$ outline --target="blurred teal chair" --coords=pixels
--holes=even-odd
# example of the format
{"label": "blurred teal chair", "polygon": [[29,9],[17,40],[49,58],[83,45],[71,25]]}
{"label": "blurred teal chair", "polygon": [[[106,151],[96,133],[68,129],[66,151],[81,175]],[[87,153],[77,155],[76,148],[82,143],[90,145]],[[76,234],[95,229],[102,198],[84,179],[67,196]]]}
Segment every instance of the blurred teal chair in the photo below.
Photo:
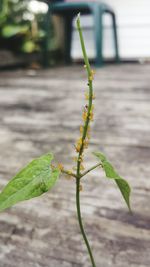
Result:
{"label": "blurred teal chair", "polygon": [[106,3],[85,1],[81,2],[67,2],[60,0],[54,1],[42,0],[48,4],[48,10],[45,19],[45,24],[44,26],[47,33],[46,36],[43,49],[45,66],[49,65],[48,64],[48,45],[50,33],[50,19],[51,15],[56,14],[62,16],[64,19],[64,35],[65,33],[64,40],[65,43],[64,48],[64,59],[66,64],[71,64],[71,46],[73,27],[72,23],[74,18],[80,11],[81,14],[92,14],[94,21],[94,39],[96,54],[95,61],[95,65],[99,67],[103,65],[104,61],[103,54],[103,27],[104,29],[103,20],[103,15],[107,13],[111,16],[112,20],[112,27],[114,39],[115,57],[115,61],[119,63],[118,43],[117,34],[116,17],[113,9],[106,4]]}

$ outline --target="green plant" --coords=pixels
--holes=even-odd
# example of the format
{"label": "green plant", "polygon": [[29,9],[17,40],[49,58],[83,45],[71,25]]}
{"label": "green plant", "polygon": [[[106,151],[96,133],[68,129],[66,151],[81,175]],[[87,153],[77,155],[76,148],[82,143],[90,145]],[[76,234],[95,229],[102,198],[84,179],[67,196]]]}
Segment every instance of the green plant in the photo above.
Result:
{"label": "green plant", "polygon": [[0,20],[0,48],[6,48],[11,50],[15,52],[29,53],[36,52],[40,50],[40,44],[43,40],[45,33],[42,29],[41,25],[37,25],[39,24],[37,18],[38,17],[42,16],[43,15],[39,13],[37,16],[30,11],[29,6],[29,0],[0,0],[1,5]]}
{"label": "green plant", "polygon": [[70,170],[66,170],[62,164],[57,164],[57,166],[52,165],[53,155],[51,152],[38,158],[34,160],[30,163],[15,176],[6,186],[3,190],[0,195],[0,211],[1,211],[21,201],[33,198],[39,196],[47,191],[52,188],[59,177],[61,173],[66,174],[75,178],[76,180],[76,203],[78,220],[81,232],[87,248],[91,261],[92,267],[96,267],[95,261],[84,228],[82,220],[80,205],[80,201],[81,181],[84,176],[95,168],[100,167],[104,170],[107,178],[114,179],[121,192],[122,195],[130,211],[130,188],[128,184],[117,172],[111,164],[104,155],[100,152],[93,152],[94,156],[98,159],[98,163],[94,166],[87,170],[84,170],[83,161],[84,152],[88,145],[90,137],[90,128],[89,124],[93,119],[93,101],[94,97],[93,88],[93,84],[94,72],[91,68],[87,56],[81,29],[80,24],[80,18],[78,15],[77,22],[77,28],[79,32],[80,40],[84,58],[85,64],[85,68],[87,72],[88,82],[88,91],[86,94],[86,98],[88,102],[85,106],[83,112],[82,116],[84,121],[83,126],[80,126],[80,137],[77,141],[75,148],[77,153],[77,157],[75,157],[76,165],[76,172]]}

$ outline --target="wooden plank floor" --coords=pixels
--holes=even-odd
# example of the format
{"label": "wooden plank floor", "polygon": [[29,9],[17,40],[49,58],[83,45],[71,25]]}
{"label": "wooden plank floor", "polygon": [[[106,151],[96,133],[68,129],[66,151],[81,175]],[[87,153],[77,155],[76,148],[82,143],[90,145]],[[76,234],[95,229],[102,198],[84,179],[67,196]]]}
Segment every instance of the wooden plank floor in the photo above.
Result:
{"label": "wooden plank floor", "polygon": [[[87,168],[96,162],[91,152],[97,150],[104,151],[117,168],[121,175],[127,178],[132,187],[132,199],[133,215],[129,214],[123,201],[113,182],[106,180],[101,170],[96,170],[83,181],[82,204],[82,211],[86,228],[93,250],[98,267],[150,267],[150,261],[150,65],[120,65],[107,67],[97,70],[94,84],[96,96],[95,105],[95,119],[93,123],[93,127],[91,144],[87,153]],[[0,72],[0,190],[16,172],[20,168],[34,157],[38,156],[50,150],[54,152],[58,161],[62,162],[69,167],[72,166],[72,158],[75,154],[74,149],[74,143],[78,136],[82,108],[84,104],[84,94],[86,81],[83,67],[78,66],[69,68],[61,68],[37,72],[25,70],[24,71]],[[12,208],[0,214],[0,267],[91,267],[80,233],[75,212],[75,182],[66,180],[62,176],[55,188],[50,192],[39,198],[19,204]]]}

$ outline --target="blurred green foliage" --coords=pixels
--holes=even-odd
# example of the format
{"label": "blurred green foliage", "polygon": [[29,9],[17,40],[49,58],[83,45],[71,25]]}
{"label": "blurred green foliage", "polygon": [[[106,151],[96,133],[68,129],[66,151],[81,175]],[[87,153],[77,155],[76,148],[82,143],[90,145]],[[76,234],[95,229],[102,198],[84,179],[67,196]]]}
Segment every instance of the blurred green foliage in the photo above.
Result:
{"label": "blurred green foliage", "polygon": [[36,15],[32,13],[32,12],[29,8],[29,0],[0,0],[0,48],[10,49],[11,50],[15,52],[21,52],[28,53],[35,52],[40,50],[42,40],[44,36],[44,32],[42,29],[42,17],[40,14]]}

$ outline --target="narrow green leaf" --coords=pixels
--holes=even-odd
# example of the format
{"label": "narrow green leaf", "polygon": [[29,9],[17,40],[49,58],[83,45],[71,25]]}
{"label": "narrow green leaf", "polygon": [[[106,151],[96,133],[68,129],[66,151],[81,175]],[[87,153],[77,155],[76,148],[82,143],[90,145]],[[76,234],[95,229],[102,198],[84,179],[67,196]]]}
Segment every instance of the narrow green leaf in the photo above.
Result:
{"label": "narrow green leaf", "polygon": [[93,154],[99,159],[100,159],[101,162],[107,178],[109,178],[114,179],[121,192],[122,195],[130,211],[131,211],[130,202],[130,196],[131,190],[129,185],[126,180],[125,180],[120,176],[119,175],[116,171],[112,165],[107,159],[104,154],[103,154],[99,152],[94,152]]}
{"label": "narrow green leaf", "polygon": [[14,177],[13,177],[3,190],[0,195],[0,211],[12,206],[17,203],[26,200],[36,197],[37,197],[48,191],[49,189],[53,187],[55,183],[59,176],[60,172],[57,168],[52,170],[50,164],[53,158],[53,156],[50,152],[49,154],[44,155],[39,158],[35,159],[24,168]]}

